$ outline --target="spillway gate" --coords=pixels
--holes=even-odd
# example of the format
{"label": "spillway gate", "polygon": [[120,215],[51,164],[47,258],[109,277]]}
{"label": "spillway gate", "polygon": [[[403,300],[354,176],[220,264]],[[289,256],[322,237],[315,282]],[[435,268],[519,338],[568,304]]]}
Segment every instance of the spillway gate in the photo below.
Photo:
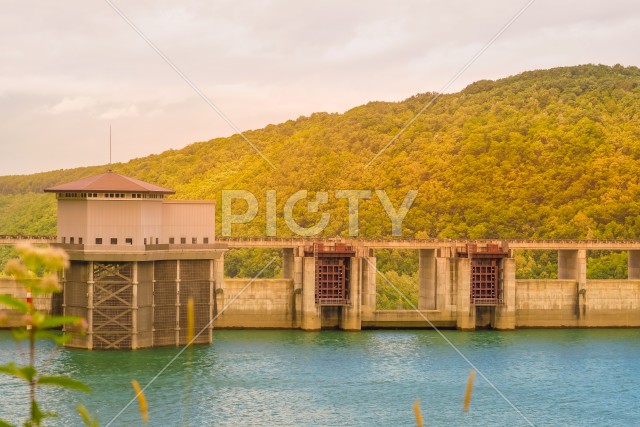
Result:
{"label": "spillway gate", "polygon": [[351,273],[351,258],[355,256],[355,251],[353,247],[342,243],[337,243],[332,246],[326,246],[321,243],[315,243],[313,246],[305,248],[305,256],[313,256],[315,260],[315,300],[316,304],[324,306],[339,306],[350,305]]}
{"label": "spillway gate", "polygon": [[470,258],[471,277],[470,280],[470,302],[477,306],[492,306],[504,304],[504,298],[501,268],[503,259],[508,257],[508,250],[503,249],[499,244],[491,243],[480,249],[477,244],[467,244],[465,248],[459,249],[457,255],[462,258]]}

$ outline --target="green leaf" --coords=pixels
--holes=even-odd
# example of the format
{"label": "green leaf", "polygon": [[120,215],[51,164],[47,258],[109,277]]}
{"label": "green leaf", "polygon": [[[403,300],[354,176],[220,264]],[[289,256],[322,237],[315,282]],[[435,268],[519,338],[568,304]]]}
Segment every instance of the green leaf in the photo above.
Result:
{"label": "green leaf", "polygon": [[33,421],[36,426],[39,426],[41,421],[44,417],[44,415],[41,411],[36,401],[32,399],[31,406],[31,421]]}
{"label": "green leaf", "polygon": [[10,295],[4,294],[0,294],[0,303],[8,306],[15,310],[16,310],[24,314],[28,313],[29,309],[28,304],[24,301],[18,299]]}
{"label": "green leaf", "polygon": [[85,424],[86,425],[90,427],[98,427],[99,425],[97,418],[92,418],[85,406],[81,404],[79,404],[76,408],[78,413],[80,414]]}
{"label": "green leaf", "polygon": [[43,329],[53,328],[76,323],[82,319],[76,316],[48,316],[39,326]]}
{"label": "green leaf", "polygon": [[36,373],[36,369],[31,366],[18,367],[13,361],[5,365],[0,365],[0,373],[4,373],[24,380],[28,382],[31,382]]}
{"label": "green leaf", "polygon": [[1,419],[0,420],[0,427],[15,427],[14,425],[7,422]]}
{"label": "green leaf", "polygon": [[43,376],[38,379],[37,384],[42,385],[54,385],[63,387],[71,389],[79,390],[85,392],[90,392],[91,390],[88,386],[81,382],[67,377],[59,376]]}

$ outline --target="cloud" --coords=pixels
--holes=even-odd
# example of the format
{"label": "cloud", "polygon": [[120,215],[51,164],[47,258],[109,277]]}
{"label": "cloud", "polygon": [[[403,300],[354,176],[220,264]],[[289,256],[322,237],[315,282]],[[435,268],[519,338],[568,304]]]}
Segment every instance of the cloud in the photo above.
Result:
{"label": "cloud", "polygon": [[51,106],[43,107],[40,111],[46,114],[60,114],[77,111],[85,110],[90,108],[96,105],[96,101],[92,98],[84,96],[71,97],[73,98],[65,97],[59,102]]}
{"label": "cloud", "polygon": [[139,112],[137,106],[132,104],[127,107],[112,108],[103,113],[98,116],[101,119],[113,119],[129,117],[135,117],[139,116]]}

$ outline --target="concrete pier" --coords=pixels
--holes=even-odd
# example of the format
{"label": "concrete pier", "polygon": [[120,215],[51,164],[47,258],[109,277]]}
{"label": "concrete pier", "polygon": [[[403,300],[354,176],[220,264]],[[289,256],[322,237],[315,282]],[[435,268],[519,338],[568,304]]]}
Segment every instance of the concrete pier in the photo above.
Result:
{"label": "concrete pier", "polygon": [[421,310],[432,310],[436,308],[437,304],[436,261],[436,249],[419,249],[419,268],[418,273],[420,289],[419,290],[419,295],[418,308]]}
{"label": "concrete pier", "polygon": [[628,280],[636,280],[640,279],[640,250],[628,250]]}
{"label": "concrete pier", "polygon": [[312,257],[303,257],[303,264],[302,298],[301,317],[301,329],[308,331],[316,331],[321,329],[322,325],[321,310],[321,306],[315,303],[315,295],[316,260]]}
{"label": "concrete pier", "polygon": [[516,288],[515,265],[515,260],[512,258],[507,258],[502,261],[503,265],[502,272],[503,275],[502,280],[503,288],[502,288],[504,304],[498,305],[495,307],[493,328],[499,330],[511,330],[516,328]]}
{"label": "concrete pier", "polygon": [[457,328],[460,330],[474,330],[476,326],[476,312],[475,307],[471,305],[469,297],[470,293],[470,260],[468,259],[455,259],[454,262],[456,264],[457,288],[456,307],[457,317]]}
{"label": "concrete pier", "polygon": [[361,308],[362,294],[363,264],[366,262],[363,257],[353,257],[351,260],[351,273],[350,284],[351,304],[340,307],[339,328],[346,331],[357,331],[361,330],[361,316],[362,312]]}
{"label": "concrete pier", "polygon": [[293,279],[294,277],[295,260],[294,253],[294,248],[282,248],[282,267],[283,277],[289,279]]}
{"label": "concrete pier", "polygon": [[361,270],[361,276],[362,288],[361,286],[362,302],[361,310],[363,318],[370,318],[376,310],[376,297],[377,261],[375,257],[371,256],[362,257]]}

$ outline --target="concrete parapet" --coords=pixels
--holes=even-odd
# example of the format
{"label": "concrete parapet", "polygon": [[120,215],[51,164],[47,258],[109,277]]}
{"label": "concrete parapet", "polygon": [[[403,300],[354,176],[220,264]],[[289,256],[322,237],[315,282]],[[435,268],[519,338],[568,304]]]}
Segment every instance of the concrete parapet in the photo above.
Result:
{"label": "concrete parapet", "polygon": [[437,310],[378,310],[373,313],[372,319],[362,320],[362,328],[429,328],[433,327],[452,328],[456,328],[456,319],[449,314],[444,314]]}
{"label": "concrete parapet", "polygon": [[578,314],[578,283],[574,280],[552,280],[548,279],[540,280],[526,279],[528,280],[516,280],[516,327],[577,327],[579,319]]}
{"label": "concrete parapet", "polygon": [[292,298],[294,292],[292,279],[231,279],[227,278],[225,282],[224,297],[227,307],[218,317],[214,323],[214,328],[292,328],[292,314],[295,308]]}

